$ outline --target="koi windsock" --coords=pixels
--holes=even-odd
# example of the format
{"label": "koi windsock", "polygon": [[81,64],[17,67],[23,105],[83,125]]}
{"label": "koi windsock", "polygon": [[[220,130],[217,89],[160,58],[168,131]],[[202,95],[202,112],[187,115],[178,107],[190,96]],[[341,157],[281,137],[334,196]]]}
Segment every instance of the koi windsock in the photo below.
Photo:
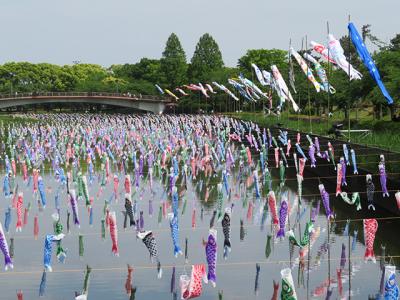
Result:
{"label": "koi windsock", "polygon": [[216,284],[216,272],[217,250],[217,231],[213,228],[209,230],[209,234],[207,242],[205,243],[205,247],[206,255],[208,266],[208,273],[207,277],[208,279],[215,288]]}
{"label": "koi windsock", "polygon": [[5,262],[5,268],[6,272],[9,268],[13,269],[13,265],[9,250],[9,249],[6,237],[3,230],[2,224],[0,222],[0,248],[3,253]]}
{"label": "koi windsock", "polygon": [[371,260],[375,263],[376,261],[373,247],[376,233],[378,228],[378,223],[376,219],[364,219],[363,222],[364,233],[365,247],[366,247],[364,256],[364,260],[366,261]]}
{"label": "koi windsock", "polygon": [[162,271],[160,262],[158,257],[158,253],[156,241],[152,232],[153,231],[142,231],[144,232],[139,232],[137,233],[137,237],[142,240],[142,241],[148,250],[150,255],[151,261],[156,260],[158,265],[157,264],[158,272],[158,278],[161,278],[162,274]]}
{"label": "koi windsock", "polygon": [[278,95],[282,98],[289,100],[291,103],[294,111],[296,112],[300,109],[299,108],[297,104],[294,100],[282,76],[276,65],[272,65],[271,68],[275,82],[275,88],[277,89]]}
{"label": "koi windsock", "polygon": [[46,235],[45,239],[44,248],[44,266],[46,271],[52,272],[51,261],[53,245],[53,242],[62,240],[63,239],[65,235],[62,233],[61,234],[55,235]]}
{"label": "koi windsock", "polygon": [[282,200],[280,209],[279,214],[279,229],[277,233],[277,238],[284,238],[285,234],[286,218],[287,220],[288,210],[288,205],[286,201],[284,200]]}
{"label": "koi windsock", "polygon": [[268,195],[268,202],[270,210],[272,220],[274,225],[278,225],[279,224],[279,220],[277,212],[276,201],[276,199],[274,191],[270,191]]}
{"label": "koi windsock", "polygon": [[110,211],[112,212],[109,212],[109,226],[110,234],[112,242],[112,252],[115,256],[119,256],[118,239],[118,232],[116,218],[116,214],[114,211]]}
{"label": "koi windsock", "polygon": [[21,232],[22,230],[23,221],[22,219],[22,215],[23,197],[23,193],[21,192],[19,193],[18,194],[18,198],[16,206],[17,219],[16,226],[16,232]]}
{"label": "koi windsock", "polygon": [[362,78],[362,74],[353,67],[347,60],[344,54],[344,51],[339,41],[332,34],[328,34],[328,39],[329,41],[328,46],[331,58],[335,61],[335,62],[350,78],[350,80],[357,79],[355,80],[359,80]]}
{"label": "koi windsock", "polygon": [[325,210],[327,218],[333,218],[333,214],[330,208],[329,194],[328,193],[325,189],[324,185],[322,184],[320,184],[319,187],[320,192],[323,203]]}
{"label": "koi windsock", "polygon": [[290,51],[290,55],[294,56],[294,57],[308,79],[314,86],[317,92],[320,92],[321,86],[316,80],[312,72],[312,69],[311,69],[300,55],[300,54],[295,51],[291,46]]}
{"label": "koi windsock", "polygon": [[339,162],[339,164],[337,164],[337,176],[336,193],[336,198],[342,191],[341,192],[342,178],[342,166]]}
{"label": "koi windsock", "polygon": [[178,216],[173,213],[169,213],[168,216],[169,221],[170,223],[171,235],[173,243],[174,249],[174,256],[177,257],[179,256],[177,255],[182,255],[183,253],[179,244],[179,227]]}
{"label": "koi windsock", "polygon": [[203,287],[202,286],[202,282],[208,283],[206,268],[204,264],[200,264],[198,265],[192,265],[191,274],[190,278],[186,275],[180,275],[180,279],[181,299],[189,299],[196,298],[201,296]]}
{"label": "koi windsock", "polygon": [[297,296],[295,291],[295,287],[293,279],[290,268],[286,268],[282,270],[281,271],[282,286],[281,293],[281,299],[293,300],[297,300]]}
{"label": "koi windsock", "polygon": [[314,66],[318,76],[322,84],[320,86],[322,90],[328,93],[334,94],[336,92],[335,88],[331,85],[330,84],[327,77],[326,72],[319,62],[313,57],[307,53],[306,53],[302,56],[310,62],[313,63]]}

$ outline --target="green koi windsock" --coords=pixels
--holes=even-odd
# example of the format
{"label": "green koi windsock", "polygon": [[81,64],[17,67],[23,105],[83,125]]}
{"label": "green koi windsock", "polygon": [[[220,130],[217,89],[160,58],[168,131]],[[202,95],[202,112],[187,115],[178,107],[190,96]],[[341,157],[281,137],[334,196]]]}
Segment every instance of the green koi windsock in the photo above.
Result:
{"label": "green koi windsock", "polygon": [[296,295],[294,283],[290,268],[286,268],[281,270],[282,285],[281,296],[281,300],[297,300],[297,295]]}
{"label": "green koi windsock", "polygon": [[351,199],[349,198],[346,192],[345,192],[340,193],[340,194],[343,200],[350,205],[355,205],[357,210],[358,211],[362,209],[361,205],[360,196],[358,192],[353,193]]}

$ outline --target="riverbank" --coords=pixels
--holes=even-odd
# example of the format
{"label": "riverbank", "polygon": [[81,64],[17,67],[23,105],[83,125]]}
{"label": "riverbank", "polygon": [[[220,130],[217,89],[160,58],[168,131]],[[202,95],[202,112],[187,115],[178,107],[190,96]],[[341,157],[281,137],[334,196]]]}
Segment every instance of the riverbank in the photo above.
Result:
{"label": "riverbank", "polygon": [[[342,123],[343,125],[343,130],[347,130],[348,126],[346,123],[337,118],[330,119],[328,123],[325,119],[317,117],[311,117],[311,123],[308,116],[304,115],[297,116],[297,115],[284,113],[281,117],[271,115],[267,115],[260,112],[241,112],[239,113],[227,113],[227,115],[244,120],[255,122],[264,127],[272,127],[278,124],[282,127],[307,133],[311,132],[318,135],[324,136],[328,136],[328,131],[332,126],[333,124]],[[359,133],[351,133],[351,142],[367,146],[371,146],[394,152],[400,152],[400,121],[399,123],[386,120],[380,121],[365,120],[361,118],[357,121],[351,121],[351,129],[354,130],[363,129],[372,131],[368,135],[364,136]],[[347,136],[336,137],[335,138],[343,141],[347,141]]]}

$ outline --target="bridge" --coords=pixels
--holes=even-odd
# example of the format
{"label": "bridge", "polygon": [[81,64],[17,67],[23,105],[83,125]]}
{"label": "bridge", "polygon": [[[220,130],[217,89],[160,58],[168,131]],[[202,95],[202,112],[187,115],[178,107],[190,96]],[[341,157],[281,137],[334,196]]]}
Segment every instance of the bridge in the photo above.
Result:
{"label": "bridge", "polygon": [[117,106],[152,112],[156,114],[162,113],[167,106],[175,106],[176,102],[169,98],[164,98],[156,96],[146,95],[135,95],[128,93],[114,93],[92,92],[34,92],[32,93],[26,93],[4,94],[0,95],[0,109],[24,105],[53,103],[85,103]]}

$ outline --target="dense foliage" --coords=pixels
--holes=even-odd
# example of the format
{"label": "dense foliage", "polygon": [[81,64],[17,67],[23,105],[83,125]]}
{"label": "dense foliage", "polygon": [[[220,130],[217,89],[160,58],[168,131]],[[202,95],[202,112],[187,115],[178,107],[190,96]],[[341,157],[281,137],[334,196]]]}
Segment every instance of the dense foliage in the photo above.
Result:
{"label": "dense foliage", "polygon": [[[139,62],[133,64],[113,65],[107,68],[98,65],[82,63],[62,66],[44,63],[34,64],[27,62],[11,62],[0,66],[0,93],[55,91],[78,91],[129,92],[133,94],[157,94],[154,84],[173,90],[180,85],[192,83],[209,83],[216,81],[225,85],[233,91],[232,87],[227,83],[227,79],[237,77],[239,73],[258,83],[250,63],[255,63],[261,68],[269,71],[272,64],[277,66],[289,86],[288,75],[289,74],[287,51],[278,49],[250,49],[239,59],[236,67],[225,67],[222,55],[217,43],[210,34],[205,34],[199,39],[194,54],[189,63],[178,37],[173,32],[167,40],[161,59],[142,58]],[[303,113],[321,115],[329,111],[344,110],[373,106],[374,117],[379,118],[388,113],[385,100],[364,66],[359,59],[353,46],[349,42],[349,38],[345,36],[340,39],[346,55],[350,49],[351,64],[363,74],[362,80],[349,82],[348,78],[344,72],[324,63],[330,82],[337,92],[333,96],[323,92],[317,93],[295,61],[293,62],[297,94],[293,93],[295,100],[299,103]],[[396,103],[400,100],[400,34],[395,35],[389,44],[384,44],[370,33],[370,25],[362,27],[362,35],[368,44],[379,45],[378,49],[372,54],[386,87]],[[243,100],[240,105],[229,98],[226,94],[219,92],[206,100],[197,92],[190,92],[191,96],[180,98],[180,111],[195,111],[200,107],[208,110],[225,111],[233,107],[243,109],[262,109],[264,104],[261,100],[256,104],[250,104]]]}

